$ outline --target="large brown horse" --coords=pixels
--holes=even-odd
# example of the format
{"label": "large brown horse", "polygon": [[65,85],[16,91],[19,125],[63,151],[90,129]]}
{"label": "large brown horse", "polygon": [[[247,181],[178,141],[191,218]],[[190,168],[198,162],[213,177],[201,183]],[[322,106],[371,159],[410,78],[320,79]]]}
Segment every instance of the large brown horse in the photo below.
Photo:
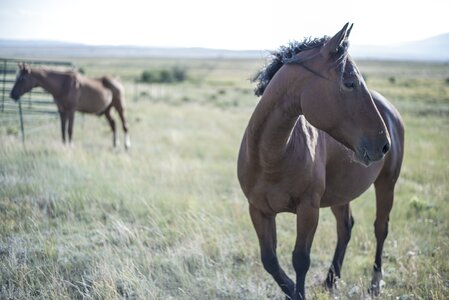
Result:
{"label": "large brown horse", "polygon": [[72,71],[63,72],[61,71],[38,68],[31,68],[27,65],[23,64],[19,64],[19,73],[10,95],[12,99],[17,100],[24,94],[28,92],[35,87],[41,87],[46,91],[52,95],[59,111],[61,122],[62,139],[65,144],[67,131],[69,144],[72,139],[74,117],[75,111],[100,115],[104,113],[110,124],[113,134],[113,145],[116,146],[117,142],[117,138],[115,122],[111,115],[111,108],[114,107],[120,117],[125,135],[125,147],[130,148],[130,142],[127,123],[125,117],[125,109],[124,88],[118,81],[110,77],[106,76],[96,79],[87,78],[76,72]]}
{"label": "large brown horse", "polygon": [[[375,183],[377,210],[374,228],[377,245],[370,291],[374,294],[379,294],[382,275],[382,249],[388,230],[389,215],[393,202],[395,184],[399,176],[404,150],[404,132],[403,123],[397,110],[377,92],[369,91],[351,56],[347,52],[349,35],[352,27],[346,24],[335,36],[293,43],[275,52],[273,62],[258,74],[259,83],[255,95],[262,96],[250,119],[242,140],[238,161],[238,177],[243,191],[249,202],[249,212],[259,240],[263,266],[271,275],[288,297],[294,299],[305,299],[304,287],[306,274],[310,265],[310,251],[318,221],[320,207],[330,207],[336,219],[338,239],[333,259],[325,283],[330,288],[334,287],[340,272],[354,222],[349,203]],[[296,284],[290,279],[279,265],[276,253],[276,231],[275,216],[281,212],[297,213],[297,237],[292,259],[296,275]]]}

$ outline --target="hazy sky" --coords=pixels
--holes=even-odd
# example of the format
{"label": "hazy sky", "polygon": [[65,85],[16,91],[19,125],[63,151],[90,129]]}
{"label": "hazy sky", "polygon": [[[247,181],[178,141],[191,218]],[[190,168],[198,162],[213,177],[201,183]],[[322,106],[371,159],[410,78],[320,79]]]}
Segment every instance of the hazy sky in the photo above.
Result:
{"label": "hazy sky", "polygon": [[202,0],[124,0],[120,1],[106,0],[0,0],[0,39],[33,39],[56,40],[89,44],[198,47],[234,49],[274,49],[290,40],[301,39],[305,36],[319,36],[335,34],[347,21],[355,23],[350,39],[353,44],[389,44],[422,39],[443,33],[449,32],[449,0],[412,1],[408,0],[343,1],[303,0],[253,0],[228,0],[224,1]]}

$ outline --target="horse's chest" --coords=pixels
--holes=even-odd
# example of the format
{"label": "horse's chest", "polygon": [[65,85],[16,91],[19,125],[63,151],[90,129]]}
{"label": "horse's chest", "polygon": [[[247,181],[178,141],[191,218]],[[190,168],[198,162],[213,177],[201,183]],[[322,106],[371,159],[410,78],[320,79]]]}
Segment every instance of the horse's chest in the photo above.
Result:
{"label": "horse's chest", "polygon": [[293,199],[288,192],[274,185],[270,185],[262,188],[262,187],[255,190],[248,199],[251,205],[252,205],[262,212],[269,214],[283,212],[294,212],[294,206]]}
{"label": "horse's chest", "polygon": [[260,210],[266,213],[295,212],[298,203],[313,194],[318,194],[322,191],[323,181],[316,176],[309,177],[283,177],[283,180],[276,182],[271,182],[263,180],[259,180],[249,198],[249,202]]}

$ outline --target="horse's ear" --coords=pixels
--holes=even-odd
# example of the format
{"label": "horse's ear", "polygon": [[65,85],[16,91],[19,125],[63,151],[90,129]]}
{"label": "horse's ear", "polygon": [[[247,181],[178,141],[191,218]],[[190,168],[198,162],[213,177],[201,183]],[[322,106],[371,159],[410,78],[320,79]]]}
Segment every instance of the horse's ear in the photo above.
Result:
{"label": "horse's ear", "polygon": [[31,69],[30,69],[29,65],[28,65],[23,62],[19,62],[18,65],[20,72],[23,72],[29,74],[31,73]]}
{"label": "horse's ear", "polygon": [[31,73],[31,69],[29,65],[24,63],[23,62],[23,66],[22,70],[27,74],[30,74]]}
{"label": "horse's ear", "polygon": [[351,25],[348,30],[349,23],[346,23],[341,30],[337,33],[331,38],[330,38],[324,46],[321,51],[326,54],[328,55],[332,55],[338,52],[340,47],[343,43],[348,37],[352,29],[352,25]]}
{"label": "horse's ear", "polygon": [[345,39],[347,40],[348,39],[354,24],[352,23],[346,32]]}

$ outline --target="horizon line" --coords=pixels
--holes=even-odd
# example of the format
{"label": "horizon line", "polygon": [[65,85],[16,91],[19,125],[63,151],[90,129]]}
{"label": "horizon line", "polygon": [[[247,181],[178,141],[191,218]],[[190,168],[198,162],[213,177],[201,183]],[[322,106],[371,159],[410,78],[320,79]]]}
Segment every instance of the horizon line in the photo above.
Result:
{"label": "horizon line", "polygon": [[[205,49],[214,50],[237,51],[271,51],[274,49],[241,49],[221,47],[195,46],[164,45],[149,45],[127,44],[93,44],[81,42],[60,40],[46,39],[40,39],[8,38],[4,38],[0,37],[0,41],[21,42],[48,43],[63,44],[67,44],[76,46],[95,47],[122,47],[145,48],[158,48],[185,49]],[[380,47],[384,46],[389,47],[399,46],[411,43],[419,42],[424,41],[442,36],[449,35],[449,32],[440,34],[434,35],[422,39],[416,40],[411,40],[403,42],[397,43],[374,44],[360,43],[351,43],[352,46],[363,46]],[[283,45],[279,45],[279,47]],[[290,40],[293,41],[294,39]]]}

